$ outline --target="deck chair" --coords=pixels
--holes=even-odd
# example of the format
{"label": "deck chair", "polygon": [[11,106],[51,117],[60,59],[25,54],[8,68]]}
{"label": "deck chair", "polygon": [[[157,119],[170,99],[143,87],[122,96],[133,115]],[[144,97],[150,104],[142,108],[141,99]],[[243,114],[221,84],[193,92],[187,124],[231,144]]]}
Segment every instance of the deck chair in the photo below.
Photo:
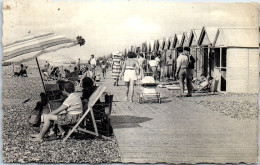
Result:
{"label": "deck chair", "polygon": [[[89,99],[88,106],[86,107],[87,109],[83,115],[73,128],[69,131],[67,135],[63,140],[62,142],[64,143],[76,129],[79,131],[80,131],[91,134],[96,136],[100,136],[99,135],[95,119],[93,111],[93,107],[97,101],[101,96],[105,90],[106,88],[105,86],[101,85],[96,90],[91,96]],[[94,127],[94,132],[90,131],[86,129],[81,128],[80,125],[81,123],[86,117],[90,112],[91,116],[91,120]]]}
{"label": "deck chair", "polygon": [[110,117],[112,109],[113,97],[113,95],[104,92],[102,96],[103,96],[103,99],[100,98],[100,102],[95,104],[93,108],[93,110],[97,126],[99,127],[100,126],[99,132],[107,133],[105,134],[108,136],[110,136],[112,134],[110,122]]}
{"label": "deck chair", "polygon": [[51,111],[58,108],[61,104],[62,99],[61,96],[61,91],[59,89],[59,85],[57,84],[45,84],[46,95],[48,96],[49,102],[48,106],[50,111]]}

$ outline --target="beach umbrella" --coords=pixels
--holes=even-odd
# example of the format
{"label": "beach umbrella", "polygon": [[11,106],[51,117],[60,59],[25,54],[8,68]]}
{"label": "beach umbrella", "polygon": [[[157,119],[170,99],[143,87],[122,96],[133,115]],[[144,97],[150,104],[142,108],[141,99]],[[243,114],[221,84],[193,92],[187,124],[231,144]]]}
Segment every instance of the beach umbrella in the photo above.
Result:
{"label": "beach umbrella", "polygon": [[71,38],[56,34],[57,33],[44,33],[46,34],[33,35],[29,35],[21,39],[11,43],[4,45],[4,52],[2,61],[2,65],[21,64],[21,63],[29,61],[33,59],[36,59],[37,64],[43,85],[45,91],[45,87],[41,73],[37,57],[44,54],[57,51],[64,48],[69,48],[74,46],[79,45],[81,46],[85,44],[85,40],[80,36],[79,36],[75,39],[71,39]]}

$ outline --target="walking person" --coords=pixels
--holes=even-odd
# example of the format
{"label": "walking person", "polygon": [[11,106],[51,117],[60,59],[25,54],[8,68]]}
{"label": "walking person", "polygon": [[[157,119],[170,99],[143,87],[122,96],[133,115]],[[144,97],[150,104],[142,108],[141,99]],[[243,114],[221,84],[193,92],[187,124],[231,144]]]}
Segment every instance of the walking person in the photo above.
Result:
{"label": "walking person", "polygon": [[91,69],[93,73],[94,76],[95,74],[95,70],[97,63],[97,62],[93,54],[92,53],[90,60]]}
{"label": "walking person", "polygon": [[139,64],[139,72],[138,79],[142,79],[144,76],[144,68],[143,70],[144,66],[144,62],[145,60],[143,54],[141,54],[143,53],[139,54],[139,58],[137,60]]}
{"label": "walking person", "polygon": [[77,64],[78,69],[81,70],[80,64],[81,66],[80,62],[80,58],[79,57]]}
{"label": "walking person", "polygon": [[[184,51],[183,48],[184,47],[178,47],[177,50],[180,54],[178,58],[177,59],[177,69],[176,76],[178,80],[179,78],[179,82],[181,90],[181,95],[179,97],[190,97],[192,96],[191,91],[192,93],[192,87],[191,80],[192,82],[191,75],[191,71],[188,67],[189,63],[188,53],[189,54],[186,47]],[[188,90],[188,94],[185,96],[184,93],[185,87],[184,83],[186,79],[186,81]]]}
{"label": "walking person", "polygon": [[106,76],[106,72],[107,66],[105,61],[102,61],[101,67],[103,76],[104,80]]}
{"label": "walking person", "polygon": [[[133,98],[134,90],[135,81],[137,80],[138,71],[139,69],[139,65],[138,61],[134,59],[136,56],[137,55],[133,52],[128,52],[127,59],[126,59],[122,69],[120,76],[121,79],[123,75],[124,77],[123,81],[124,79],[126,86],[126,96],[125,101],[127,101],[130,96],[129,102],[133,102]],[[130,95],[128,98],[128,94]]]}
{"label": "walking person", "polygon": [[118,53],[114,53],[113,55],[112,64],[112,77],[114,80],[114,86],[118,86],[118,83],[121,71],[122,61],[123,63],[122,59],[122,55]]}

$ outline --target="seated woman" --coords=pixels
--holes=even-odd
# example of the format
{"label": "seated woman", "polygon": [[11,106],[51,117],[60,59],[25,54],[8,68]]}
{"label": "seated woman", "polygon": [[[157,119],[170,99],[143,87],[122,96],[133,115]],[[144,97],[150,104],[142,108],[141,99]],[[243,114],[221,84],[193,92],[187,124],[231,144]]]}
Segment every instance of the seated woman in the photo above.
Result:
{"label": "seated woman", "polygon": [[82,95],[83,101],[84,99],[89,100],[89,99],[92,94],[96,89],[98,87],[94,86],[94,81],[89,77],[84,77],[82,80],[82,89],[83,87],[82,91]]}
{"label": "seated woman", "polygon": [[[88,105],[89,99],[93,93],[94,93],[97,88],[98,87],[94,85],[94,81],[89,77],[84,77],[82,81],[82,97],[83,103],[84,105],[82,106],[86,107]],[[97,104],[93,106],[93,109],[98,110],[103,106],[97,105],[100,104],[100,100],[99,100],[95,103]]]}
{"label": "seated woman", "polygon": [[22,65],[24,64],[21,64],[21,68],[19,74],[21,77],[28,77],[27,72],[27,68],[29,67]]}
{"label": "seated woman", "polygon": [[75,88],[73,83],[69,81],[65,83],[63,93],[68,96],[67,98],[59,108],[51,112],[47,115],[44,116],[44,124],[39,134],[32,134],[30,140],[33,141],[39,141],[39,142],[43,141],[43,139],[45,135],[50,128],[52,122],[54,121],[56,124],[61,125],[65,125],[74,124],[78,122],[82,115],[82,104],[80,96],[76,93],[75,92]]}

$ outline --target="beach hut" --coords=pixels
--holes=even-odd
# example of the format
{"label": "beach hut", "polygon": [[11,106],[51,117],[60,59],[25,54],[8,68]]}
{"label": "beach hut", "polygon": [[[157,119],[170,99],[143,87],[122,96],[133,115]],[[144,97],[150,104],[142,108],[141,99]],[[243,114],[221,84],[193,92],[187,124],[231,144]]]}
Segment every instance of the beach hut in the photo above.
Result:
{"label": "beach hut", "polygon": [[191,33],[189,32],[183,32],[182,41],[182,45],[185,47],[189,47],[189,38]]}
{"label": "beach hut", "polygon": [[154,40],[154,50],[157,54],[159,49],[159,44],[158,40]]}
{"label": "beach hut", "polygon": [[173,38],[172,45],[171,43],[171,48],[174,49],[174,55],[173,53],[174,57],[175,62],[178,56],[178,53],[176,49],[178,47],[182,46],[181,43],[182,35],[178,34],[175,34]]}
{"label": "beach hut", "polygon": [[198,41],[199,51],[198,58],[202,58],[202,73],[207,76],[212,76],[212,71],[213,73],[214,69],[212,66],[213,59],[212,52],[212,45],[216,36],[218,29],[218,27],[203,27],[199,38]]}
{"label": "beach hut", "polygon": [[188,39],[186,43],[184,43],[186,47],[187,46],[190,47],[190,52],[192,56],[196,59],[194,71],[193,77],[196,78],[194,77],[198,77],[203,73],[202,71],[203,65],[202,61],[202,57],[204,56],[200,55],[200,50],[198,46],[198,40],[201,33],[201,30],[203,29],[191,29],[191,31]]}
{"label": "beach hut", "polygon": [[213,43],[214,50],[213,51],[214,57],[214,61],[213,65],[214,69],[214,77],[219,81],[218,88],[219,91],[224,91],[236,93],[257,93],[259,88],[259,73],[258,69],[259,53],[259,42],[258,38],[259,34],[258,28],[218,28],[217,35]]}

